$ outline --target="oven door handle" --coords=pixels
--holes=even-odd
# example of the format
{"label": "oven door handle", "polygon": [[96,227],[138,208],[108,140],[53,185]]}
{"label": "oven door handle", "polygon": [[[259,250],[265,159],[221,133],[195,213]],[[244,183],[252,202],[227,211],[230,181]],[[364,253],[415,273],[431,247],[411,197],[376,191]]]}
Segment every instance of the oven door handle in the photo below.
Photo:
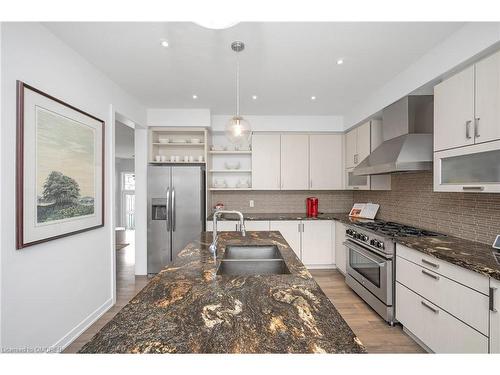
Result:
{"label": "oven door handle", "polygon": [[381,261],[376,259],[372,256],[367,254],[367,250],[366,250],[359,246],[355,244],[346,241],[346,242],[343,243],[347,248],[363,256],[371,261],[375,263],[380,267],[384,267],[386,263],[386,260]]}

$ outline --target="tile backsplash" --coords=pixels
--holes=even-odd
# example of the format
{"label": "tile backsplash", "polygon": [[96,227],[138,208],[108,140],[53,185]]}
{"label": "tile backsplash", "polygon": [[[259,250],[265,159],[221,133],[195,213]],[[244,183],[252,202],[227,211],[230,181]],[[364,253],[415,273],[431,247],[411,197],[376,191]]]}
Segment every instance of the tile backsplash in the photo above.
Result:
{"label": "tile backsplash", "polygon": [[381,204],[377,218],[390,221],[394,221],[435,231],[474,241],[492,244],[496,235],[500,233],[500,194],[486,193],[441,193],[433,192],[433,177],[432,172],[420,172],[416,173],[404,173],[392,175],[392,191],[354,191],[354,201],[362,203],[369,202]]}
{"label": "tile backsplash", "polygon": [[[353,202],[353,191],[246,191],[240,192],[236,191],[226,192],[218,192],[216,191],[212,193],[212,204],[214,205],[219,202],[224,203],[226,209],[232,209],[241,211],[245,213],[306,213],[305,203],[306,197],[317,197],[319,200],[319,211],[327,213],[347,212],[351,209]],[[249,207],[249,200],[254,200],[254,207]]]}

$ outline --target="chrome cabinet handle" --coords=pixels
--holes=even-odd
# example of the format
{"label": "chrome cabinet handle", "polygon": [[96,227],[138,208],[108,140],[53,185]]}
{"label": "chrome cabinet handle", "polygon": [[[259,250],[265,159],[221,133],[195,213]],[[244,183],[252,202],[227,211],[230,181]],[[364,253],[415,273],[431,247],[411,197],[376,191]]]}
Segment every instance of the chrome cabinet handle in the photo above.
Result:
{"label": "chrome cabinet handle", "polygon": [[170,188],[167,188],[166,193],[166,230],[169,231],[170,231],[170,224],[169,215],[170,203],[169,205],[170,197]]}
{"label": "chrome cabinet handle", "polygon": [[436,280],[439,280],[439,276],[433,274],[425,270],[421,270],[422,273]]}
{"label": "chrome cabinet handle", "polygon": [[476,119],[475,117],[474,124],[474,135],[476,138],[480,137],[479,130],[479,123],[480,119],[478,116]]}
{"label": "chrome cabinet handle", "polygon": [[489,310],[493,312],[497,312],[498,311],[495,307],[494,299],[494,295],[497,289],[498,288],[492,287],[490,287],[489,290]]}
{"label": "chrome cabinet handle", "polygon": [[422,261],[422,263],[426,264],[435,268],[439,268],[439,265],[429,261],[425,259],[420,260]]}
{"label": "chrome cabinet handle", "polygon": [[172,230],[175,231],[176,229],[176,215],[175,208],[176,204],[175,199],[175,188],[173,188],[172,191]]}
{"label": "chrome cabinet handle", "polygon": [[298,231],[300,234],[301,230],[301,223],[298,223]]}
{"label": "chrome cabinet handle", "polygon": [[473,121],[470,120],[466,121],[465,126],[466,124],[466,137],[467,139],[471,139],[473,137],[470,134],[470,126],[472,122]]}
{"label": "chrome cabinet handle", "polygon": [[434,308],[426,303],[423,299],[421,302],[421,304],[424,306],[433,312],[433,313],[438,314],[439,312],[439,310],[435,308]]}
{"label": "chrome cabinet handle", "polygon": [[464,186],[463,185],[462,190],[472,190],[476,191],[474,190],[480,191],[484,190],[484,186]]}

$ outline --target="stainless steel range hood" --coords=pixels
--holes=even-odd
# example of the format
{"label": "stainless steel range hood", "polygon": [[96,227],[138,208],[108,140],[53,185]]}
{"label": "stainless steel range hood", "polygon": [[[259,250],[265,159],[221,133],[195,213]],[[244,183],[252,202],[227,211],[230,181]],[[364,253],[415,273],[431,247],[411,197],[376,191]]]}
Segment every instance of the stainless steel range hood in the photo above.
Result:
{"label": "stainless steel range hood", "polygon": [[408,96],[387,107],[383,111],[383,143],[358,165],[353,170],[353,175],[372,175],[411,171],[432,170],[433,162],[433,96],[426,95],[424,96]]}

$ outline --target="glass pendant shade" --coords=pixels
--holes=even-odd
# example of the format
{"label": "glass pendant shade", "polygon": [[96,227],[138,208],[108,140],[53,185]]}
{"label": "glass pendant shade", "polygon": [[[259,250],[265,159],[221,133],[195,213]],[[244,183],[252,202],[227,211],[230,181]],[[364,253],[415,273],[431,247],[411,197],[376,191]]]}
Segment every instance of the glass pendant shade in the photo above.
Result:
{"label": "glass pendant shade", "polygon": [[227,124],[225,128],[225,132],[226,136],[230,141],[231,143],[241,145],[249,145],[251,136],[251,129],[250,125],[243,117],[239,116],[233,116]]}

